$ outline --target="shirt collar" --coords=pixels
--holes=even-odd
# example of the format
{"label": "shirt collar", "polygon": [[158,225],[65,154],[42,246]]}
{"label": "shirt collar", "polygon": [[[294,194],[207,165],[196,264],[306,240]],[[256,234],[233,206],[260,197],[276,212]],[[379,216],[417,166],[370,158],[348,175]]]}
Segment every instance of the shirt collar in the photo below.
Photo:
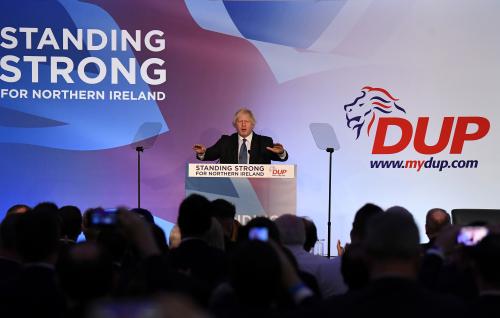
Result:
{"label": "shirt collar", "polygon": [[[244,138],[247,140],[247,141],[250,146],[252,139],[253,135],[253,131],[251,134]],[[238,136],[238,140],[240,145],[243,141],[244,137],[243,137],[239,135]]]}

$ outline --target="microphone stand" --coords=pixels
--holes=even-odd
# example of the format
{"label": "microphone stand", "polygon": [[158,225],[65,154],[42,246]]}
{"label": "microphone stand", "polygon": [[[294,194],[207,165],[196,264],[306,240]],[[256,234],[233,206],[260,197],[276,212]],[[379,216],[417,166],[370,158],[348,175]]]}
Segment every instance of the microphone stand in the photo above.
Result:
{"label": "microphone stand", "polygon": [[327,235],[327,240],[328,248],[327,257],[330,258],[331,256],[331,213],[332,171],[332,157],[334,150],[339,150],[340,146],[333,128],[330,124],[326,123],[311,123],[309,126],[310,129],[315,142],[318,148],[322,150],[326,150],[329,154],[329,175],[328,212]]}
{"label": "microphone stand", "polygon": [[328,252],[327,255],[328,259],[330,259],[331,255],[330,249],[331,245],[331,199],[332,169],[332,155],[334,151],[334,148],[327,148],[326,150],[329,154],[329,195],[328,210],[327,237]]}
{"label": "microphone stand", "polygon": [[141,167],[140,160],[141,158],[140,153],[144,151],[144,147],[140,146],[139,145],[136,149],[138,157],[138,202],[137,207],[140,208],[140,192],[141,194],[140,187],[140,175]]}

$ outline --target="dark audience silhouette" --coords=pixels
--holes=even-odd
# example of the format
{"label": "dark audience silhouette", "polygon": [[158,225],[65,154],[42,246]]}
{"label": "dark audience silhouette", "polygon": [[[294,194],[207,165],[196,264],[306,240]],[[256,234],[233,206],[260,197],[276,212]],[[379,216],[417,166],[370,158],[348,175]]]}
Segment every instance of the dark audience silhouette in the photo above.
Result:
{"label": "dark audience silhouette", "polygon": [[[356,212],[351,232],[351,241],[337,260],[340,270],[334,270],[336,262],[311,253],[318,239],[313,220],[286,214],[274,221],[264,217],[253,218],[244,226],[234,227],[236,208],[231,202],[221,199],[210,201],[202,196],[194,194],[187,197],[179,206],[177,223],[181,238],[179,247],[169,249],[164,231],[154,222],[153,212],[143,209],[117,208],[115,221],[105,225],[96,223],[92,216],[104,210],[98,207],[87,209],[83,215],[77,206],[59,207],[52,202],[43,202],[32,208],[22,204],[12,205],[0,225],[0,317],[64,317],[75,318],[98,317],[144,317],[146,313],[152,317],[323,317],[363,317],[372,316],[395,317],[495,317],[500,309],[500,229],[497,225],[480,224],[488,234],[473,245],[465,245],[456,240],[461,227],[449,225],[445,210],[435,209],[429,211],[426,228],[430,241],[422,250],[418,228],[411,213],[398,205],[385,211],[373,204],[366,204]],[[83,232],[85,240],[78,243],[78,237]]]}

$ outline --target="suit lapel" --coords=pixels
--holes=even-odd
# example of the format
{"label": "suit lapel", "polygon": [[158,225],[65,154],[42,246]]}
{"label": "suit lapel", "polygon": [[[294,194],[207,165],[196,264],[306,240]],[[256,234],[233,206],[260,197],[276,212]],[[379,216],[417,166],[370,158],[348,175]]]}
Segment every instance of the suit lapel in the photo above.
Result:
{"label": "suit lapel", "polygon": [[252,141],[250,147],[250,159],[249,164],[254,164],[258,163],[258,152],[260,141],[259,135],[258,135],[254,132],[253,131]]}
{"label": "suit lapel", "polygon": [[238,134],[236,133],[231,136],[232,137],[231,142],[232,144],[230,148],[232,151],[231,155],[232,159],[231,162],[238,164],[238,150],[239,152],[238,145]]}

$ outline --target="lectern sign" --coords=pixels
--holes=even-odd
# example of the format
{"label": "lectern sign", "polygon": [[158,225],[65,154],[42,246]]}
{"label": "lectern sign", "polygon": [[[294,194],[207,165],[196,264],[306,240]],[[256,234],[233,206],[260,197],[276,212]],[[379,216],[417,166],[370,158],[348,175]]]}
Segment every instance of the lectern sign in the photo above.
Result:
{"label": "lectern sign", "polygon": [[240,223],[244,224],[254,217],[259,216],[265,216],[273,219],[284,214],[296,214],[297,207],[296,170],[296,165],[270,164],[219,164],[189,163],[185,183],[186,196],[194,193],[202,195],[211,200],[222,198],[234,204],[237,212],[236,218]]}
{"label": "lectern sign", "polygon": [[257,164],[189,164],[188,171],[188,177],[212,177],[251,178],[295,178],[295,166],[291,165],[273,164],[269,165]]}

